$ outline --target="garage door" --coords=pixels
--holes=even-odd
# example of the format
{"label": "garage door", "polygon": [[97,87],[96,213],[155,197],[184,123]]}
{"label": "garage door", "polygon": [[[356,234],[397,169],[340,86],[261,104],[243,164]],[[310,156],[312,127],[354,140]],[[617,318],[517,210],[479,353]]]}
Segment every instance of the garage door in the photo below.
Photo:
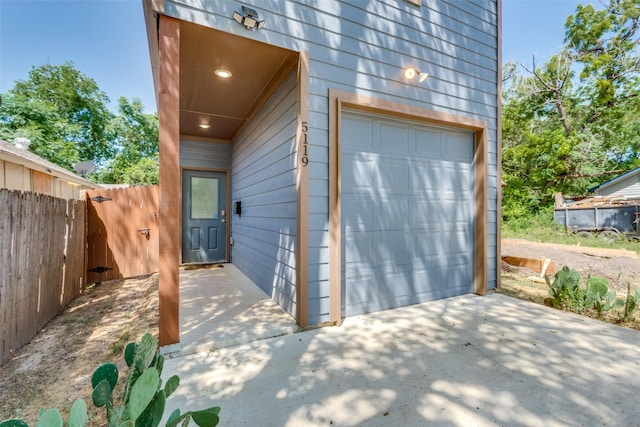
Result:
{"label": "garage door", "polygon": [[342,274],[343,314],[349,316],[469,293],[475,289],[474,276],[475,203],[474,136],[472,132],[431,126],[409,121],[353,112],[343,112],[341,131]]}

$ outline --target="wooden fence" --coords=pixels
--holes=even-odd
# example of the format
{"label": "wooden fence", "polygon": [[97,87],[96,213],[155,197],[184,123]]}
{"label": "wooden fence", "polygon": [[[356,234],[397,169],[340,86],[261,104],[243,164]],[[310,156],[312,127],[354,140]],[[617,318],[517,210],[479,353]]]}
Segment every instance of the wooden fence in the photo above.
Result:
{"label": "wooden fence", "polygon": [[77,200],[67,200],[36,193],[0,189],[0,365],[10,359],[15,351],[28,342],[71,301],[78,296],[86,284],[85,246],[86,238],[86,202]]}
{"label": "wooden fence", "polygon": [[158,271],[158,246],[159,242],[158,211],[158,198],[159,194],[157,186],[87,190],[88,242],[87,283],[93,283],[120,278],[134,277]]}

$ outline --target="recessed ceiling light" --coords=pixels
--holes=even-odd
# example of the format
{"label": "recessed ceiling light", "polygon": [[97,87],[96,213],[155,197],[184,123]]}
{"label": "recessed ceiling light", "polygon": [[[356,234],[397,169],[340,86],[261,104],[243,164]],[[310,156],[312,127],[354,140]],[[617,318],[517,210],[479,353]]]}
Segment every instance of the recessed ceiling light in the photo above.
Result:
{"label": "recessed ceiling light", "polygon": [[199,126],[201,128],[206,129],[210,128],[210,125],[207,123],[200,123]]}
{"label": "recessed ceiling light", "polygon": [[221,68],[217,69],[214,72],[218,77],[223,78],[228,78],[232,77],[232,75],[231,71]]}

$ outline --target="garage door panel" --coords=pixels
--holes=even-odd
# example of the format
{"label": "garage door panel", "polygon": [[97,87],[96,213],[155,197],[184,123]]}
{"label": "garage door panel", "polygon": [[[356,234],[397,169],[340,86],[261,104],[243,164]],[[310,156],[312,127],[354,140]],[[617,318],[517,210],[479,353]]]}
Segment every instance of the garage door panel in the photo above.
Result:
{"label": "garage door panel", "polygon": [[468,136],[460,133],[453,133],[443,132],[444,159],[451,160],[467,163],[471,163],[473,159],[473,154],[474,148],[473,144],[470,144]]}
{"label": "garage door panel", "polygon": [[441,132],[439,131],[424,129],[415,129],[415,149],[414,153],[418,159],[435,159],[440,160],[442,156]]}
{"label": "garage door panel", "polygon": [[376,253],[374,249],[374,241],[376,236],[370,233],[359,232],[359,233],[348,234],[345,238],[344,253],[346,264],[362,262],[367,262],[371,263],[376,261]]}
{"label": "garage door panel", "polygon": [[361,117],[352,117],[348,120],[343,120],[341,124],[342,129],[342,133],[341,137],[343,146],[356,147],[360,150],[368,151],[372,151],[374,142],[373,135],[373,125],[374,121],[372,119]]}
{"label": "garage door panel", "polygon": [[412,204],[412,208],[408,217],[411,226],[421,229],[427,230],[436,229],[440,229],[448,221],[444,213],[449,212],[446,207],[451,207],[455,203],[447,203],[441,202],[431,199],[433,200],[417,200]]}
{"label": "garage door panel", "polygon": [[448,251],[450,254],[457,253],[463,253],[468,250],[469,245],[473,242],[467,230],[454,230],[448,234],[449,236],[448,240],[449,246]]}
{"label": "garage door panel", "polygon": [[379,130],[380,134],[378,147],[380,152],[403,153],[409,153],[410,145],[409,147],[408,126],[396,125],[389,123],[381,122]]}
{"label": "garage door panel", "polygon": [[395,192],[407,193],[410,189],[409,168],[405,159],[404,164],[397,164],[397,162],[389,162],[383,167],[378,169],[377,177],[379,177],[378,182],[376,182],[378,188],[384,190]]}
{"label": "garage door panel", "polygon": [[354,293],[345,312],[347,316],[355,315],[365,312],[371,312],[434,300],[458,295],[469,292],[467,285],[461,284],[450,286],[442,286],[443,283],[450,283],[450,278],[445,276],[441,272],[426,271],[422,272],[413,272],[409,275],[397,274],[388,277],[388,281],[397,285],[394,289],[387,288],[385,283],[371,278],[362,282],[364,286]]}
{"label": "garage door panel", "polygon": [[[345,315],[352,315],[467,293],[474,285],[475,186],[475,171],[473,163],[474,142],[472,133],[368,115],[371,121],[361,119],[361,114],[345,113],[342,118],[351,133],[358,133],[358,126],[366,126],[369,130],[361,133],[370,135],[373,140],[371,144],[359,143],[355,146],[342,138],[341,155],[343,239],[343,299]],[[371,146],[371,151],[362,152],[364,146]],[[391,144],[394,140],[399,146],[395,150]]]}
{"label": "garage door panel", "polygon": [[379,199],[376,205],[376,215],[374,218],[375,223],[379,228],[384,229],[401,227],[405,227],[407,224],[407,218],[409,218],[411,210],[409,201],[405,199]]}
{"label": "garage door panel", "polygon": [[373,160],[357,155],[345,155],[343,161],[348,162],[351,166],[350,170],[345,170],[345,173],[341,175],[342,187],[350,192],[356,191],[360,188],[372,188],[377,180],[377,167]]}
{"label": "garage door panel", "polygon": [[440,234],[438,230],[433,230],[431,233],[425,232],[415,236],[414,240],[414,255],[417,259],[426,261],[434,259],[442,255],[447,252],[446,242],[442,241],[439,235]]}
{"label": "garage door panel", "polygon": [[[441,162],[421,162],[417,165],[415,161],[411,171],[411,184],[410,189],[415,194],[419,194],[425,191],[434,191],[438,192],[442,191],[447,180],[445,174],[446,170],[444,170]],[[437,198],[437,194],[432,197]]]}
{"label": "garage door panel", "polygon": [[370,226],[373,226],[374,222],[373,218],[375,213],[374,206],[374,201],[368,198],[361,196],[354,197],[344,197],[342,204],[342,213],[344,226],[347,232],[363,230]]}
{"label": "garage door panel", "polygon": [[377,259],[378,263],[401,263],[405,262],[412,257],[413,249],[412,237],[403,230],[383,230],[375,233],[374,246],[377,246],[374,250],[377,255]]}
{"label": "garage door panel", "polygon": [[349,290],[348,297],[350,306],[357,306],[359,305],[364,306],[376,298],[376,291],[377,287],[373,276],[364,277],[360,276]]}

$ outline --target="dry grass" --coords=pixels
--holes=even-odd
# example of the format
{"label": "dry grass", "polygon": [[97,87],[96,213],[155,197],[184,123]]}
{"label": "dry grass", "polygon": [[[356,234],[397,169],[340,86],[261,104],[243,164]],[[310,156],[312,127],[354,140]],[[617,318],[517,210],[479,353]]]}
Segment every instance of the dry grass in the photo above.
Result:
{"label": "dry grass", "polygon": [[0,368],[0,420],[11,418],[22,418],[31,425],[35,425],[40,409],[58,408],[65,417],[76,398],[82,398],[87,402],[90,420],[88,426],[106,426],[104,410],[97,410],[91,403],[91,390],[90,378],[95,368],[106,361],[111,361],[117,364],[121,372],[126,371],[122,355],[123,348],[129,342],[139,339],[146,331],[158,336],[158,274],[148,277],[108,282],[92,287],[68,306],[65,311],[51,322],[28,344],[22,348],[10,362]]}

